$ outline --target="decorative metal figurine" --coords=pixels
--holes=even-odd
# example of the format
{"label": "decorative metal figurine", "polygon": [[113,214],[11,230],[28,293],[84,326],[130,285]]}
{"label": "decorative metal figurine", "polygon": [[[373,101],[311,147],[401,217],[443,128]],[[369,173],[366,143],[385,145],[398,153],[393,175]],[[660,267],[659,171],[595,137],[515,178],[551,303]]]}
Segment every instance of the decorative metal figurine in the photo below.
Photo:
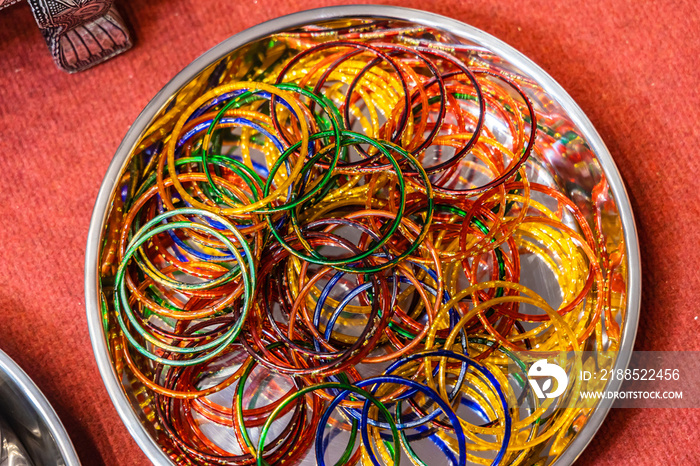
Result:
{"label": "decorative metal figurine", "polygon": [[[132,45],[131,37],[123,20],[113,5],[111,0],[28,0],[36,20],[43,34],[56,65],[69,73],[80,71],[93,66],[129,49]],[[14,3],[19,0],[0,0],[0,9]]]}

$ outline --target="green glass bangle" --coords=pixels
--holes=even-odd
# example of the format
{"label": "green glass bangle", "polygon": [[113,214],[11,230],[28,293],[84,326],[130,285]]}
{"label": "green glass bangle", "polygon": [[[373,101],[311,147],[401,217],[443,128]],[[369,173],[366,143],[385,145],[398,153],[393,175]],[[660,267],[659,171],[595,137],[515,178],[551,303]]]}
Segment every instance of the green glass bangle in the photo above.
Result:
{"label": "green glass bangle", "polygon": [[[434,203],[430,181],[428,175],[414,156],[398,146],[386,141],[377,141],[361,134],[343,130],[343,136],[348,137],[341,142],[343,146],[352,144],[365,143],[370,144],[382,152],[389,160],[395,172],[400,193],[400,204],[394,219],[387,232],[366,251],[350,258],[333,260],[324,258],[317,254],[313,257],[303,253],[291,247],[277,230],[270,215],[265,216],[272,233],[281,245],[293,255],[303,260],[320,265],[327,265],[341,271],[359,273],[374,273],[392,267],[413,253],[417,249],[428,234],[434,211]],[[396,151],[413,165],[424,182],[427,200],[426,215],[420,232],[409,248],[397,256],[376,266],[352,267],[347,265],[366,258],[372,255],[379,249],[384,246],[401,225],[403,215],[405,208],[405,199],[406,195],[403,177],[399,164],[395,157],[390,154],[389,148]],[[297,238],[307,251],[314,251],[303,238],[296,211],[291,209],[290,214],[292,226]],[[374,171],[376,167],[369,169],[362,169],[362,171]],[[386,166],[382,166],[379,170],[384,170]]]}
{"label": "green glass bangle", "polygon": [[[270,207],[252,211],[255,213],[270,214],[290,210],[304,203],[316,195],[330,180],[333,176],[333,170],[339,161],[342,145],[337,143],[334,146],[334,154],[329,168],[320,181],[309,191],[298,199],[294,200],[294,192],[288,203],[277,207]],[[266,182],[263,188],[263,197],[267,197],[270,191],[273,179],[275,175],[281,166],[289,157],[294,152],[300,147],[301,141],[291,146],[279,157],[271,168]],[[317,162],[323,158],[326,154],[326,148],[324,148],[306,162],[301,171],[299,176],[303,177],[303,174],[315,167]],[[336,131],[328,131],[314,134],[309,137],[309,142],[328,137],[329,135],[336,136],[336,141],[340,141],[340,130]]]}
{"label": "green glass bangle", "polygon": [[[342,133],[343,138],[339,145],[347,145],[361,143],[370,144],[382,152],[390,161],[395,170],[400,191],[400,206],[395,219],[390,228],[388,233],[366,251],[346,259],[339,259],[335,260],[316,257],[304,254],[291,247],[277,230],[274,225],[271,215],[267,214],[266,219],[273,235],[285,249],[295,256],[303,260],[320,265],[328,265],[333,267],[340,266],[361,260],[370,256],[386,243],[398,228],[405,206],[405,185],[398,162],[380,143],[369,137],[356,133],[345,130]],[[296,212],[293,208],[290,212],[292,226],[298,239],[307,251],[313,250],[303,237],[296,216]],[[360,269],[349,268],[349,271],[357,271]]]}
{"label": "green glass bangle", "polygon": [[[273,411],[261,430],[257,451],[263,451],[266,439],[271,426],[279,414],[290,403],[300,397],[317,390],[328,389],[337,389],[357,394],[368,400],[379,409],[387,420],[391,428],[394,441],[393,461],[395,466],[399,466],[400,456],[400,442],[398,430],[391,414],[383,403],[368,392],[356,386],[340,382],[326,382],[303,388],[291,395],[286,399]],[[257,466],[271,466],[263,459],[262,455],[256,454]]]}
{"label": "green glass bangle", "polygon": [[[120,290],[114,300],[115,310],[120,327],[131,344],[143,355],[162,364],[180,366],[191,365],[206,361],[225,349],[239,334],[248,312],[252,305],[252,296],[255,280],[255,267],[250,249],[241,234],[223,218],[215,214],[197,209],[188,208],[170,211],[156,217],[142,227],[132,240],[131,244],[126,252],[115,277],[115,289]],[[222,336],[198,347],[185,348],[164,344],[153,337],[138,323],[129,304],[124,279],[128,262],[136,250],[153,236],[161,232],[181,227],[193,228],[202,230],[214,236],[230,249],[239,262],[241,275],[244,286],[244,298],[243,309],[235,325]],[[147,230],[152,226],[176,215],[187,215],[190,214],[205,215],[225,225],[236,237],[245,251],[249,273],[246,273],[243,256],[227,237],[210,227],[192,222],[175,222],[159,226],[151,230]],[[212,351],[202,356],[185,360],[173,360],[157,356],[149,351],[135,339],[129,331],[120,309],[120,301],[131,324],[146,341],[162,349],[179,354],[189,354],[198,353],[212,349]],[[225,279],[218,278],[209,282],[209,288],[231,279],[224,274]]]}
{"label": "green glass bangle", "polygon": [[[209,138],[216,127],[218,123],[227,111],[232,108],[237,108],[256,99],[249,99],[253,96],[266,91],[260,89],[253,91],[248,90],[236,96],[221,109],[212,121],[205,136],[205,141]],[[217,194],[222,195],[223,193],[213,181],[208,165],[208,148],[203,145],[201,151],[203,166],[203,170],[212,188]],[[303,118],[303,115],[296,115],[297,119]],[[271,95],[271,101],[273,96]]]}

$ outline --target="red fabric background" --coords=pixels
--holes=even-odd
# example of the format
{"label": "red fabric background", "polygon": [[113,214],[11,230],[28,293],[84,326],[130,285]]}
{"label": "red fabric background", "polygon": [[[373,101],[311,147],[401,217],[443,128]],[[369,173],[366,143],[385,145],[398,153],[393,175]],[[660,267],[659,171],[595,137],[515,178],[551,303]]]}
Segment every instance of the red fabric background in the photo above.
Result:
{"label": "red fabric background", "polygon": [[[283,14],[342,2],[322,0],[248,0],[242,1],[200,0],[122,0],[120,4],[138,40],[133,50],[88,72],[70,76],[55,69],[27,5],[22,3],[0,12],[0,346],[28,372],[53,404],[68,430],[84,465],[132,465],[149,463],[123,426],[107,396],[93,358],[86,323],[83,288],[84,249],[92,207],[104,173],[120,141],[139,112],[171,77],[209,48],[242,29]],[[700,288],[700,236],[694,223],[700,214],[698,172],[700,168],[700,96],[699,91],[700,15],[697,0],[666,0],[654,2],[598,0],[569,2],[522,0],[516,2],[391,0],[391,4],[420,8],[455,18],[485,30],[522,51],[554,77],[583,108],[607,144],[625,180],[636,215],[644,267],[642,312],[636,350],[700,350],[698,292]],[[700,409],[686,410],[613,410],[577,465],[700,465]]]}

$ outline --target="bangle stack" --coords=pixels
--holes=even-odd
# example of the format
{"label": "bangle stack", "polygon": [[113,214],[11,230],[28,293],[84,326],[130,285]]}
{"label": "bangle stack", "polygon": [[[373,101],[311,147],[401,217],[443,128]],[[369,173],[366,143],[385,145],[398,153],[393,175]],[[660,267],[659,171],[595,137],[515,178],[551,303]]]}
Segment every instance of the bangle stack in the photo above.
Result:
{"label": "bangle stack", "polygon": [[[415,465],[438,464],[420,456],[419,444],[445,455],[439,464],[522,464],[576,423],[576,410],[550,410],[553,402],[532,397],[521,353],[576,351],[620,334],[610,310],[609,288],[622,257],[609,255],[594,218],[546,182],[540,160],[551,150],[564,150],[568,122],[540,116],[542,101],[528,80],[451,43],[436,30],[397,27],[379,20],[360,27],[304,28],[260,42],[254,64],[232,55],[215,70],[188,85],[171,104],[168,114],[154,121],[133,153],[142,160],[122,176],[122,193],[114,201],[101,259],[105,320],[116,322],[114,356],[147,390],[152,419],[172,460],[181,465],[295,465],[308,456],[321,465],[398,464],[402,456]],[[553,303],[521,283],[532,261],[543,263],[562,302]]]}

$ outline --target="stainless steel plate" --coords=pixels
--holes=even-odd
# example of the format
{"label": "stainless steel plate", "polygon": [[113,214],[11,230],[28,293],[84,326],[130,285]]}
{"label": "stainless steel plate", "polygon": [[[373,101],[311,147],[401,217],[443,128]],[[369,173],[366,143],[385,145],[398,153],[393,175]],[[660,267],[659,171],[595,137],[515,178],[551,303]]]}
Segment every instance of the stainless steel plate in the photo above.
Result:
{"label": "stainless steel plate", "polygon": [[69,437],[57,415],[47,400],[38,388],[20,367],[4,352],[0,351],[0,417],[8,424],[22,444],[36,466],[79,466],[80,462]]}
{"label": "stainless steel plate", "polygon": [[[86,306],[91,337],[96,359],[107,390],[124,423],[141,448],[155,464],[168,465],[171,461],[161,448],[164,436],[156,430],[148,413],[148,401],[142,390],[113,358],[109,340],[115,330],[113,323],[102,317],[100,296],[103,285],[98,268],[107,220],[114,199],[120,189],[120,181],[134,161],[134,151],[155,118],[167,116],[174,98],[189,90],[186,85],[211,73],[221,61],[233,55],[240,57],[251,51],[251,44],[258,44],[279,34],[301,26],[326,24],[330,21],[364,21],[374,19],[389,19],[400,25],[418,25],[438,30],[450,35],[459,44],[486,60],[497,60],[501,67],[530,81],[530,96],[537,94],[547,101],[535,102],[546,116],[547,111],[564,115],[587,149],[573,162],[562,155],[537,156],[535,161],[547,172],[548,183],[556,187],[583,208],[591,206],[593,186],[606,179],[610,194],[605,235],[624,255],[625,284],[617,318],[621,327],[621,339],[613,368],[621,369],[627,366],[634,342],[639,314],[641,287],[639,252],[633,216],[624,187],[611,156],[590,122],[577,105],[559,85],[539,67],[514,49],[482,31],[448,18],[420,11],[384,6],[343,6],[307,11],[279,18],[243,31],[215,47],[193,62],[160,91],[135,121],[116,153],[105,177],[96,202],[87,243],[85,275]],[[569,465],[578,457],[594,435],[610,408],[612,400],[606,399],[599,402],[595,410],[584,418],[580,430],[572,437],[564,450],[550,456],[546,451],[541,452],[542,458],[532,458],[532,463],[544,460],[545,464]],[[620,381],[610,381],[609,389],[619,388]],[[310,458],[303,464],[314,464]]]}

